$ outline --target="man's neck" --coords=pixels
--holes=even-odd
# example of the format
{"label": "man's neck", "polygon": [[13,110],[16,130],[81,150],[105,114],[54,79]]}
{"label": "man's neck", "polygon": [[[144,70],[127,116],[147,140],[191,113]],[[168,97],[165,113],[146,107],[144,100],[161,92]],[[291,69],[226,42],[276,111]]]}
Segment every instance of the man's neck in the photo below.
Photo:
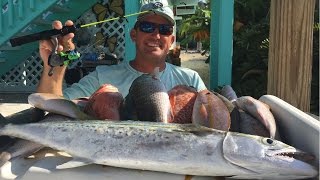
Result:
{"label": "man's neck", "polygon": [[147,73],[151,73],[155,71],[153,70],[157,67],[161,68],[158,70],[162,71],[164,70],[166,65],[165,62],[166,61],[162,61],[157,64],[155,63],[149,63],[144,60],[145,61],[142,61],[138,59],[135,59],[131,61],[130,62],[131,67],[140,72]]}

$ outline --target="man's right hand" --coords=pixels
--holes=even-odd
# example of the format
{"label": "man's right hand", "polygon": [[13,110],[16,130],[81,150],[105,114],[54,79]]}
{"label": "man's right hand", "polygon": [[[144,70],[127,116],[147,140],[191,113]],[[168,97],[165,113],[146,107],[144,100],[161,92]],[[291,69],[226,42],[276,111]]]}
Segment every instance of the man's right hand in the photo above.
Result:
{"label": "man's right hand", "polygon": [[[48,64],[48,59],[49,55],[53,52],[55,47],[54,46],[53,42],[50,40],[40,40],[39,46],[39,50],[40,56],[44,63],[44,68],[50,68]],[[73,44],[72,40],[74,36],[74,33],[70,33],[68,34],[63,36],[59,36],[57,37],[59,43],[57,52],[63,51],[65,52],[66,51],[73,50],[75,49],[75,45]],[[52,25],[54,29],[62,29],[63,26],[61,22],[56,20],[56,21],[53,22]],[[69,20],[65,22],[66,27],[67,26],[72,26],[73,24],[74,23],[70,20]]]}
{"label": "man's right hand", "polygon": [[[52,76],[49,76],[49,71],[50,73],[51,68],[48,63],[48,58],[49,56],[55,49],[53,42],[50,40],[41,40],[39,44],[39,50],[40,56],[43,62],[43,71],[38,85],[37,92],[48,93],[50,93],[59,95],[63,95],[62,91],[62,87],[66,66],[62,66],[62,67],[59,66],[54,68]],[[58,41],[58,45],[57,52],[58,53],[62,51],[68,51],[73,50],[75,49],[75,45],[73,44],[72,39],[74,37],[74,33],[70,33],[68,34],[63,36],[59,36],[57,37]],[[62,23],[59,21],[54,21],[52,25],[53,25],[53,28],[58,29],[62,29]],[[72,20],[68,20],[65,24],[67,26],[72,26],[73,24]]]}

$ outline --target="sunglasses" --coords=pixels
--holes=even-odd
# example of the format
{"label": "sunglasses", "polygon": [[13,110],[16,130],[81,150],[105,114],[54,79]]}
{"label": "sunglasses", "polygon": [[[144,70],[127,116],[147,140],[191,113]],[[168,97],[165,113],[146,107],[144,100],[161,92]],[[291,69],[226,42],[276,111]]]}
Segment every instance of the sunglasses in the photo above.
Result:
{"label": "sunglasses", "polygon": [[171,35],[173,32],[173,26],[168,24],[161,24],[153,23],[145,21],[141,21],[143,22],[139,22],[137,25],[139,28],[139,30],[145,33],[152,33],[154,32],[157,27],[159,31],[159,34],[164,35]]}

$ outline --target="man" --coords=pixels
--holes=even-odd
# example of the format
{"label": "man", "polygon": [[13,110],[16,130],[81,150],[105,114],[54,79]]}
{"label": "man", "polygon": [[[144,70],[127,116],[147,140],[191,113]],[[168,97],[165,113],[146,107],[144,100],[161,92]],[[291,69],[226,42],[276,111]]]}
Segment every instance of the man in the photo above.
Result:
{"label": "man", "polygon": [[[194,87],[199,91],[206,88],[198,73],[192,70],[176,66],[165,62],[166,57],[169,52],[170,47],[174,41],[173,29],[175,22],[173,12],[169,7],[165,6],[161,8],[155,8],[160,2],[143,5],[140,11],[145,13],[140,14],[137,19],[135,26],[130,32],[130,36],[136,47],[136,55],[134,59],[130,61],[125,61],[117,65],[107,66],[98,66],[95,71],[84,77],[79,82],[74,84],[70,87],[62,91],[63,78],[66,67],[55,67],[53,76],[48,76],[48,72],[50,71],[50,67],[47,62],[53,46],[51,42],[46,40],[40,42],[40,55],[44,62],[44,70],[38,86],[37,92],[43,92],[64,95],[64,98],[73,99],[92,95],[102,84],[111,84],[118,88],[119,92],[125,97],[128,93],[130,86],[135,79],[144,73],[152,73],[156,67],[160,67],[160,78],[168,90],[179,84],[189,85]],[[60,37],[58,51],[64,51],[73,50],[75,47],[71,40],[75,34],[71,33]],[[57,29],[61,29],[62,25],[60,21],[55,21],[52,26]],[[64,25],[73,25],[73,21],[67,21]]]}

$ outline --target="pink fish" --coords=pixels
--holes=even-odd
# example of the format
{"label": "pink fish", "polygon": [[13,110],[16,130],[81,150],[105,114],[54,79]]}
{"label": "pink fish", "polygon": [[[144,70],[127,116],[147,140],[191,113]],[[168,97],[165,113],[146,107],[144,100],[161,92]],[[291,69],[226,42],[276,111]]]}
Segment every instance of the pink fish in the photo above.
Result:
{"label": "pink fish", "polygon": [[241,109],[257,119],[266,127],[269,132],[271,138],[275,138],[278,139],[279,135],[276,128],[276,124],[274,116],[273,116],[268,105],[250,96],[243,96],[236,99],[235,104],[239,109]]}
{"label": "pink fish", "polygon": [[207,127],[216,129],[221,130],[228,131],[231,123],[229,111],[225,104],[223,103],[221,99],[208,90],[203,90],[198,93],[198,94],[194,105],[192,117],[192,123],[202,125]]}
{"label": "pink fish", "polygon": [[169,97],[173,115],[173,119],[168,122],[170,123],[178,123],[183,124],[188,123],[192,123],[192,113],[197,94],[197,92],[195,88],[184,85],[178,85],[176,86],[170,90],[168,92]]}
{"label": "pink fish", "polygon": [[123,102],[123,97],[121,93],[119,93],[118,89],[112,85],[110,84],[104,84],[96,91],[91,95],[84,109],[84,112],[99,119],[120,120],[120,108]]}
{"label": "pink fish", "polygon": [[239,122],[240,126],[239,128],[239,132],[247,134],[256,135],[264,137],[270,137],[270,134],[266,127],[258,120],[257,119],[246,112],[240,109],[239,112],[239,117],[240,115]]}
{"label": "pink fish", "polygon": [[73,102],[77,105],[80,109],[81,110],[83,111],[89,101],[89,98],[91,97],[82,97],[80,98],[79,98],[71,100]]}

